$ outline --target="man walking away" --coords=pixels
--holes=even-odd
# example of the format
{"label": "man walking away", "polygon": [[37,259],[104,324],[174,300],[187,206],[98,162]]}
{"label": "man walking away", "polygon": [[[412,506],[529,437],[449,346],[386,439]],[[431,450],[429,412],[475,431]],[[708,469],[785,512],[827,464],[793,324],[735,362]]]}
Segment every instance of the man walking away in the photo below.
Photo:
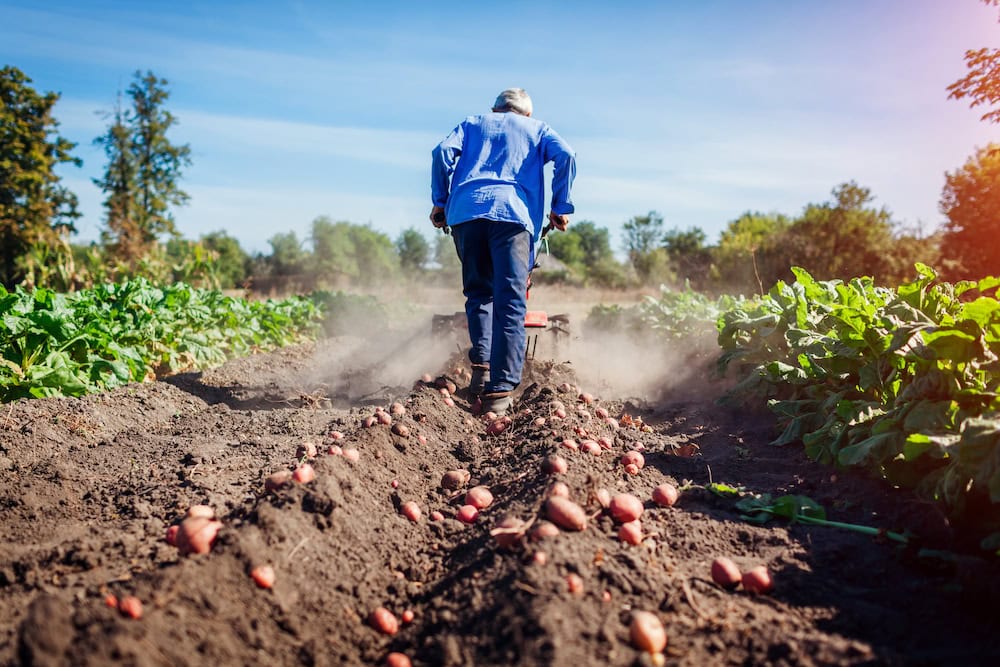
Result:
{"label": "man walking away", "polygon": [[512,403],[511,393],[520,384],[526,351],[525,319],[528,275],[533,264],[535,243],[540,238],[544,213],[544,164],[554,162],[550,218],[554,228],[564,232],[574,209],[570,193],[575,174],[575,152],[549,125],[532,117],[532,101],[524,89],[514,88],[501,92],[490,113],[465,118],[432,152],[432,222],[436,228],[450,227],[461,264],[471,349],[469,355],[472,366],[471,394],[482,396],[482,410],[504,414]]}

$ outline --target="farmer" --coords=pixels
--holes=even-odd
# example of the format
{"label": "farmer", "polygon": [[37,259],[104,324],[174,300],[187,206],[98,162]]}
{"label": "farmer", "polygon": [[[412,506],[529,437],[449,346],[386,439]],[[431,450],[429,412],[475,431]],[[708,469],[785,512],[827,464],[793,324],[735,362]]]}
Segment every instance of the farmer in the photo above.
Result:
{"label": "farmer", "polygon": [[433,151],[431,221],[437,229],[450,227],[461,264],[469,334],[472,346],[469,355],[473,367],[469,393],[482,396],[482,410],[503,415],[512,403],[511,393],[520,384],[526,351],[525,321],[528,275],[534,261],[534,247],[541,234],[544,211],[544,164],[554,161],[550,222],[554,228],[564,232],[575,209],[570,195],[575,173],[575,154],[568,144],[546,123],[532,118],[532,101],[523,89],[513,88],[500,92],[490,113],[465,118]]}

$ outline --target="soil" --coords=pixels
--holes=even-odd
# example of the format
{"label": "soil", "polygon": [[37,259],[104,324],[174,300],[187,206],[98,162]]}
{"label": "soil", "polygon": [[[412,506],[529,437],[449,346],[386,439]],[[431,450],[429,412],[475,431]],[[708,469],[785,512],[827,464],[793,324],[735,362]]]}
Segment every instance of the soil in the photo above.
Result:
{"label": "soil", "polygon": [[[318,359],[337,358],[338,340],[240,359],[208,372],[188,374],[79,399],[32,400],[0,406],[0,529],[5,537],[0,553],[0,665],[381,665],[391,651],[404,653],[417,665],[627,665],[655,663],[629,642],[631,610],[655,611],[667,629],[666,665],[998,664],[1000,660],[1000,569],[968,547],[934,507],[855,473],[812,464],[795,447],[773,448],[770,417],[716,405],[710,392],[676,394],[649,405],[600,394],[596,403],[615,417],[639,417],[651,428],[613,427],[578,412],[577,390],[560,391],[560,384],[580,381],[571,365],[536,361],[522,386],[511,425],[500,435],[487,435],[485,421],[472,416],[454,360],[431,373],[449,375],[458,385],[452,408],[432,382],[355,395],[315,383]],[[731,500],[706,491],[709,481],[726,482],[760,493],[808,495],[825,506],[830,517],[917,535],[909,547],[851,532],[775,521],[763,526],[742,521]],[[557,452],[569,462],[568,472],[558,476],[591,517],[586,529],[500,549],[490,531],[503,515],[540,521],[551,478],[542,472],[542,461]],[[209,554],[184,557],[164,537],[195,503],[212,506],[223,525]],[[642,544],[626,546],[592,492],[633,493],[645,502]],[[744,569],[764,564],[776,583],[769,595],[725,590],[711,582],[710,563],[724,554]],[[488,485],[496,500],[469,526],[455,519],[465,494],[440,488],[443,473],[460,467],[472,473],[468,486]],[[264,490],[268,475],[297,466],[297,449],[307,441],[318,445],[314,481]],[[362,419],[396,399],[404,404],[408,437],[395,435],[387,424],[363,428]],[[578,427],[615,440],[599,457],[558,447]],[[390,636],[374,629],[368,617],[378,607],[414,617]],[[685,488],[675,506],[663,509],[650,502],[652,488],[666,481]],[[105,604],[107,595],[139,597],[143,618],[134,620]],[[637,476],[624,473],[619,456],[642,446],[646,464]],[[248,575],[259,564],[272,564],[277,576],[272,589],[260,589]],[[399,512],[403,501],[417,501],[423,517],[412,523]],[[358,450],[359,460],[328,453],[331,445]],[[554,420],[552,400],[562,400],[570,414]],[[583,591],[570,592],[567,576],[579,575]],[[948,551],[930,558],[918,546]],[[358,370],[340,355],[343,374]]]}

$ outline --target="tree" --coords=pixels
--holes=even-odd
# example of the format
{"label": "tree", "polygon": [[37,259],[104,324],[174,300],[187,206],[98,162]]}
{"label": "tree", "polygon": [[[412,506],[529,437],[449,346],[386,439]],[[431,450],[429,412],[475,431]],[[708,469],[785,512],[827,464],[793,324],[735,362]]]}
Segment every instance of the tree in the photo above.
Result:
{"label": "tree", "polygon": [[[970,108],[982,105],[992,105],[1000,103],[1000,48],[968,49],[965,54],[966,67],[970,71],[965,77],[948,86],[949,99],[962,99],[968,97],[970,101]],[[990,122],[1000,123],[1000,109],[993,109],[986,112],[980,119]],[[1000,0],[982,0],[989,5],[1000,6]]]}
{"label": "tree", "polygon": [[247,268],[249,257],[239,244],[238,240],[222,230],[202,235],[200,242],[206,248],[217,255],[217,273],[222,287],[228,288],[237,287],[244,283],[248,275]]}
{"label": "tree", "polygon": [[7,66],[0,70],[0,282],[10,287],[24,275],[17,262],[35,244],[54,245],[76,231],[73,221],[79,217],[76,196],[61,184],[54,167],[67,162],[79,166],[83,163],[70,154],[75,144],[56,134],[58,123],[52,116],[52,110],[60,95],[51,91],[41,95],[31,87],[31,79],[15,67]]}
{"label": "tree", "polygon": [[761,252],[760,273],[765,287],[780,279],[791,280],[790,266],[804,267],[817,279],[849,278],[864,275],[885,281],[890,275],[890,265],[886,260],[894,251],[893,226],[890,213],[886,208],[876,209],[867,205],[874,199],[870,190],[852,181],[840,185],[832,191],[833,202],[807,205],[802,215]]}
{"label": "tree", "polygon": [[169,97],[167,82],[148,71],[145,75],[137,70],[133,82],[126,91],[131,103],[130,109],[123,109],[120,96],[114,110],[108,115],[111,122],[105,134],[95,140],[95,144],[103,147],[108,160],[104,175],[93,182],[105,192],[106,226],[105,239],[126,261],[133,262],[146,253],[162,233],[175,234],[175,228],[171,207],[185,205],[190,197],[178,185],[183,169],[191,164],[189,145],[173,145],[166,135],[177,119],[163,107]]}
{"label": "tree", "polygon": [[449,235],[437,234],[434,239],[434,261],[439,267],[439,273],[442,278],[447,281],[457,280],[461,275],[461,263],[457,253],[453,238]]}
{"label": "tree", "polygon": [[269,261],[273,274],[281,276],[289,276],[301,274],[304,268],[303,264],[305,256],[302,246],[294,231],[279,233],[271,237],[268,242],[272,250]]}
{"label": "tree", "polygon": [[383,282],[395,276],[399,267],[399,259],[391,239],[383,233],[375,231],[370,225],[360,225],[343,221],[333,223],[328,216],[322,216],[313,221],[311,236],[314,268],[320,276],[338,280],[345,280],[356,284],[371,285]]}
{"label": "tree", "polygon": [[421,272],[428,261],[431,253],[430,245],[422,233],[411,227],[402,232],[395,242],[396,249],[401,267],[406,272],[412,274]]}
{"label": "tree", "polygon": [[726,287],[759,291],[766,287],[760,282],[759,271],[757,264],[759,255],[763,250],[772,246],[777,238],[788,228],[791,222],[787,216],[774,212],[767,214],[749,211],[729,223],[720,236],[719,242],[713,252],[713,263],[716,268],[719,281]]}
{"label": "tree", "polygon": [[625,234],[625,246],[629,260],[642,283],[661,281],[669,276],[668,258],[661,246],[664,234],[663,227],[664,221],[661,215],[651,210],[646,216],[635,216],[625,223],[623,227]]}
{"label": "tree", "polygon": [[958,267],[953,278],[977,279],[987,275],[1000,276],[1000,249],[997,244],[1000,237],[1000,146],[993,144],[977,151],[962,168],[946,175],[946,182],[939,208],[947,218],[942,240],[942,253],[945,258],[957,260]]}
{"label": "tree", "polygon": [[672,266],[679,279],[692,282],[698,287],[704,287],[707,280],[712,258],[711,253],[705,245],[706,236],[704,231],[698,227],[692,227],[686,230],[681,230],[675,227],[666,233],[663,238],[663,245]]}

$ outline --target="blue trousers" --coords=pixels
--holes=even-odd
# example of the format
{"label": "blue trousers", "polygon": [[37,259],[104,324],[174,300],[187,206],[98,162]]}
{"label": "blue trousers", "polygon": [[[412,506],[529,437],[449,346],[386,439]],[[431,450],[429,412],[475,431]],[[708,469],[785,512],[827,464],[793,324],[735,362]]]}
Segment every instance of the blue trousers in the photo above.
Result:
{"label": "blue trousers", "polygon": [[527,306],[527,280],[533,260],[534,251],[531,233],[518,223],[477,219],[454,225],[451,230],[462,267],[463,287],[471,346],[469,357],[473,364],[490,364],[490,379],[485,388],[486,393],[512,390],[520,384],[526,353],[526,335],[524,323]]}

